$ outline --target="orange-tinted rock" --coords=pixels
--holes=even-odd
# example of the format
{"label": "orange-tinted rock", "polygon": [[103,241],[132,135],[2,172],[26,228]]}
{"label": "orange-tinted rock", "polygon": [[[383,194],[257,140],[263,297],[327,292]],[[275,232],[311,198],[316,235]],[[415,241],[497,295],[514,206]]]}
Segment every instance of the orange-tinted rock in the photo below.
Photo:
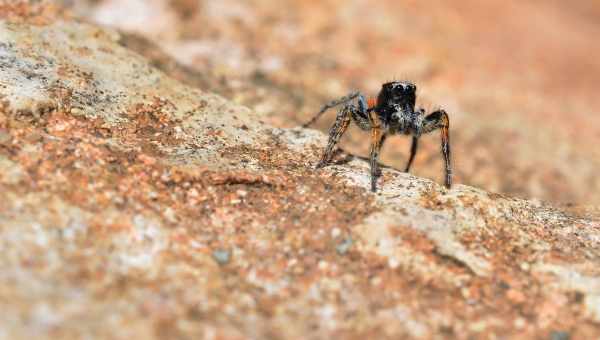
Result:
{"label": "orange-tinted rock", "polygon": [[[575,207],[558,208],[539,201],[518,199],[459,184],[449,190],[430,180],[385,167],[378,194],[369,193],[368,165],[363,160],[342,154],[340,163],[315,172],[313,167],[326,137],[315,130],[276,128],[259,120],[273,120],[203,89],[191,88],[157,70],[148,60],[124,46],[130,38],[112,30],[68,19],[59,12],[24,6],[11,8],[0,23],[0,249],[0,310],[0,335],[12,339],[39,338],[278,338],[293,339],[341,337],[347,339],[539,337],[568,334],[574,338],[597,338],[600,334],[600,272],[600,225],[596,209]],[[341,3],[327,2],[302,7],[309,27],[322,27],[301,40],[306,50],[318,50],[313,37],[335,33],[331,14]],[[206,15],[236,17],[245,11],[268,10],[270,6],[204,7]],[[382,16],[365,42],[397,38],[398,34],[379,36],[399,24],[390,16]],[[282,82],[257,88],[279,103],[290,103],[281,90],[286,78]],[[178,78],[182,73],[161,54],[158,65]],[[383,2],[360,14],[376,13],[397,3]],[[345,87],[328,80],[319,85],[336,93]],[[335,19],[347,25],[356,14],[350,9]],[[249,87],[242,76],[239,89],[228,93],[244,96]],[[298,70],[309,68],[315,63],[297,58]],[[342,64],[355,66],[357,55],[347,54]],[[461,98],[470,92],[459,88],[446,98]],[[242,15],[241,25],[266,25]],[[341,52],[353,46],[353,40],[339,40]],[[411,52],[410,44],[392,50],[401,55]],[[348,70],[346,66],[324,75],[329,79]],[[294,26],[278,33],[294,39]],[[156,0],[147,3],[167,11],[169,7]],[[236,35],[238,29],[225,23],[222,29]],[[471,151],[486,158],[486,146]],[[172,15],[199,20],[175,9]],[[278,62],[272,59],[264,68],[277,69]],[[193,9],[184,0],[171,3]],[[412,67],[429,68],[413,60]],[[465,81],[457,71],[455,82]],[[458,116],[456,125],[468,124]],[[434,19],[446,12],[431,12]],[[228,62],[237,58],[233,49]],[[332,6],[326,14],[320,6]],[[518,179],[518,172],[506,178]]]}

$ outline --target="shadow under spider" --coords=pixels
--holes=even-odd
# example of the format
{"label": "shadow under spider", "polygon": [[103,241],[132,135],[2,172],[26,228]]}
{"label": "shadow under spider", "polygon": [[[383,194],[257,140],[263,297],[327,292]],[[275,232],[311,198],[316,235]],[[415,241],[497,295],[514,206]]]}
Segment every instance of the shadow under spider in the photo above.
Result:
{"label": "shadow under spider", "polygon": [[[334,152],[333,158],[334,160],[329,164],[334,165],[342,165],[347,164],[353,160],[357,159],[369,163],[371,158],[358,155],[354,155],[339,147]],[[394,167],[378,162],[379,166],[386,169],[390,169],[400,171]],[[337,158],[340,154],[344,154],[342,158]]]}

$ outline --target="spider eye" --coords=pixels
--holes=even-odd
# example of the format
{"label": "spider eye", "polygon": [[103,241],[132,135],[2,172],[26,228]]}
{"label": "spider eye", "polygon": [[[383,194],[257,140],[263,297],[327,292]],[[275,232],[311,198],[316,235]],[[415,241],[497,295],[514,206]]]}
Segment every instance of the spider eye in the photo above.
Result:
{"label": "spider eye", "polygon": [[400,82],[395,82],[392,86],[395,91],[398,91],[404,93],[414,93],[416,89],[415,85],[409,82],[402,81]]}

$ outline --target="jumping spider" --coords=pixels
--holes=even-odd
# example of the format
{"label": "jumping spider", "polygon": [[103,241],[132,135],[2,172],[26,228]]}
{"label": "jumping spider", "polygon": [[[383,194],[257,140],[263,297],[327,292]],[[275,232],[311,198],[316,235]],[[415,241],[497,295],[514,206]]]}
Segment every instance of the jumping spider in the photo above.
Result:
{"label": "jumping spider", "polygon": [[[412,143],[409,159],[404,172],[409,171],[417,151],[419,137],[423,134],[429,133],[437,129],[441,130],[441,149],[445,163],[445,186],[450,189],[452,182],[452,175],[449,139],[449,121],[447,113],[443,110],[436,110],[425,117],[425,110],[420,108],[415,112],[416,86],[410,82],[400,81],[394,81],[383,84],[377,98],[368,100],[359,92],[355,92],[326,104],[310,121],[302,126],[307,127],[312,124],[327,110],[341,104],[345,104],[338,113],[334,125],[330,128],[328,144],[316,168],[320,168],[329,164],[333,157],[335,147],[352,120],[363,130],[371,132],[370,149],[371,189],[375,193],[377,179],[381,174],[378,162],[379,152],[387,136],[397,134],[412,135]],[[357,105],[349,102],[357,97]]]}

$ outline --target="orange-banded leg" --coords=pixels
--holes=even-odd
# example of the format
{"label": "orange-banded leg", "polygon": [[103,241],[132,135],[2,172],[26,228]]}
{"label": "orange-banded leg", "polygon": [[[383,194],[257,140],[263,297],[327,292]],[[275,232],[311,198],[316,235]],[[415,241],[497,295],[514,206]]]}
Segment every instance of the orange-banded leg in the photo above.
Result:
{"label": "orange-banded leg", "polygon": [[369,119],[371,126],[370,154],[371,185],[371,191],[374,192],[376,191],[376,186],[377,180],[381,173],[379,166],[378,159],[381,148],[385,139],[385,133],[383,130],[377,113],[374,110],[369,112]]}
{"label": "orange-banded leg", "polygon": [[333,157],[335,147],[344,133],[347,129],[351,121],[352,117],[351,113],[354,108],[355,107],[351,105],[347,105],[342,108],[337,115],[334,125],[330,128],[328,144],[325,149],[320,161],[316,166],[317,169],[325,166],[330,163],[330,162]]}
{"label": "orange-banded leg", "polygon": [[451,156],[449,134],[449,119],[447,113],[443,110],[437,110],[428,115],[424,120],[422,133],[428,133],[440,128],[441,133],[441,150],[444,158],[445,166],[445,187],[450,188],[452,184],[452,179]]}
{"label": "orange-banded leg", "polygon": [[414,160],[415,156],[417,152],[418,146],[418,137],[414,136],[412,138],[412,142],[409,159],[406,166],[405,171],[405,172],[409,172],[411,166]]}

